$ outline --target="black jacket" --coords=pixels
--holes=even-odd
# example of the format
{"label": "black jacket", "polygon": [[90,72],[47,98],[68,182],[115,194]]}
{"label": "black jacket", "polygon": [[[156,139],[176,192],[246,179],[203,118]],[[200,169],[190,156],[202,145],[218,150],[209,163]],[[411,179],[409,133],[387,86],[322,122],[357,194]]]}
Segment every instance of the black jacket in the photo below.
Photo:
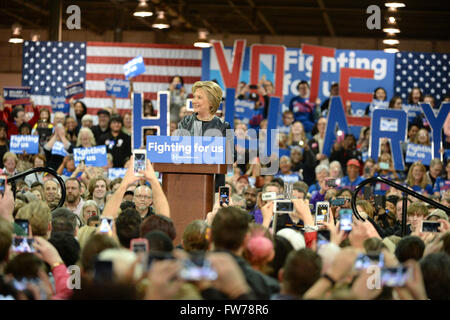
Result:
{"label": "black jacket", "polygon": [[185,117],[180,121],[178,125],[178,129],[174,135],[181,136],[220,136],[215,132],[206,132],[207,130],[214,129],[219,130],[222,134],[223,137],[226,137],[226,130],[231,128],[230,124],[215,116],[211,121],[202,121],[197,119],[197,114],[195,113]]}

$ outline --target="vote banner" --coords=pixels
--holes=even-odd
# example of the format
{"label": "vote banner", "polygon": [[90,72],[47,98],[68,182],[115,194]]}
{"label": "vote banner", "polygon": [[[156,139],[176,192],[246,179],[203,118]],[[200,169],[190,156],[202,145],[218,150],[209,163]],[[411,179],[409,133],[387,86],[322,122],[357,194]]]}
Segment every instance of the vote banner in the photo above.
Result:
{"label": "vote banner", "polygon": [[65,157],[67,155],[67,151],[65,150],[64,145],[62,142],[58,141],[56,141],[53,146],[52,151],[51,150],[52,155],[57,155]]}
{"label": "vote banner", "polygon": [[107,158],[106,145],[101,145],[103,146],[98,146],[86,148],[75,148],[73,149],[75,164],[77,167],[83,160],[87,166],[102,167],[107,165]]}
{"label": "vote banner", "polygon": [[3,95],[5,102],[5,104],[16,105],[25,104],[29,104],[31,103],[30,98],[31,87],[4,87],[3,90]]}
{"label": "vote banner", "polygon": [[131,79],[129,78],[135,77],[145,72],[145,68],[144,61],[142,56],[139,56],[135,58],[126,63],[123,67],[124,72],[126,79]]}
{"label": "vote banner", "polygon": [[107,96],[114,96],[117,98],[128,98],[130,86],[130,81],[126,80],[119,79],[105,78],[105,84],[106,92]]}
{"label": "vote banner", "polygon": [[427,166],[429,165],[432,158],[432,153],[431,146],[420,145],[416,144],[409,143],[407,147],[406,157],[405,162],[408,163],[412,163],[417,161],[421,161],[421,163]]}
{"label": "vote banner", "polygon": [[124,177],[127,170],[126,168],[109,168],[108,171],[108,177],[111,181],[117,178],[122,178]]}
{"label": "vote banner", "polygon": [[69,85],[65,87],[65,92],[66,104],[72,98],[76,99],[80,99],[84,97],[85,95],[84,83],[82,82],[77,82],[75,83],[69,84]]}
{"label": "vote banner", "polygon": [[147,156],[152,163],[199,164],[225,164],[225,138],[223,137],[171,136],[147,136],[147,144],[146,148],[147,152]]}
{"label": "vote banner", "polygon": [[17,154],[21,154],[25,152],[28,154],[37,154],[39,149],[39,136],[37,135],[13,135],[11,136],[10,145],[10,152]]}

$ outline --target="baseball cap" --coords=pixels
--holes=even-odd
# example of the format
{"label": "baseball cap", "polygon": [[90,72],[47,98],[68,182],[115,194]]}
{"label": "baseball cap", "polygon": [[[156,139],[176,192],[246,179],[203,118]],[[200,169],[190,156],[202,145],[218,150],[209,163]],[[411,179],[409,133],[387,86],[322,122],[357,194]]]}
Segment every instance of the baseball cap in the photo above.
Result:
{"label": "baseball cap", "polygon": [[98,117],[100,114],[104,114],[110,116],[112,115],[108,112],[108,111],[104,109],[100,109],[97,113]]}
{"label": "baseball cap", "polygon": [[356,165],[354,166],[360,167],[360,164],[358,160],[356,159],[351,159],[347,162],[347,166],[352,165]]}

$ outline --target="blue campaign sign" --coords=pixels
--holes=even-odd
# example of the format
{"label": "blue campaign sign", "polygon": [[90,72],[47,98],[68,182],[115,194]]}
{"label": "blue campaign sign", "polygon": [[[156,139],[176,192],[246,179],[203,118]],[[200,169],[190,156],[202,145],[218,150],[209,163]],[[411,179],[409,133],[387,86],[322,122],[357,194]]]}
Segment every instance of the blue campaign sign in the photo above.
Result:
{"label": "blue campaign sign", "polygon": [[407,147],[406,157],[405,162],[408,163],[412,163],[417,161],[421,161],[424,165],[428,166],[430,164],[432,157],[432,150],[431,146],[421,145],[409,143]]}
{"label": "blue campaign sign", "polygon": [[173,163],[196,164],[225,164],[225,137],[218,137],[176,136],[147,136],[147,156],[152,163]]}
{"label": "blue campaign sign", "polygon": [[255,114],[255,101],[250,100],[246,100],[236,99],[234,105],[234,117],[240,120],[246,124],[248,125],[250,120],[252,119]]}
{"label": "blue campaign sign", "polygon": [[65,113],[69,113],[70,109],[70,104],[68,103],[66,103],[66,98],[63,96],[51,96],[50,99],[53,113],[54,112],[60,111]]}
{"label": "blue campaign sign", "polygon": [[111,180],[113,180],[117,178],[122,178],[124,177],[127,170],[126,168],[109,168],[108,171],[108,178]]}
{"label": "blue campaign sign", "polygon": [[128,98],[129,91],[130,87],[130,81],[128,80],[119,79],[105,78],[105,84],[106,92],[107,96],[114,96],[118,98]]}
{"label": "blue campaign sign", "polygon": [[81,161],[85,161],[86,166],[102,167],[107,165],[106,145],[101,145],[103,146],[98,146],[86,148],[73,148],[75,164],[77,167]]}
{"label": "blue campaign sign", "polygon": [[3,90],[3,95],[6,104],[16,105],[21,104],[26,104],[30,103],[30,97],[31,87],[4,87]]}
{"label": "blue campaign sign", "polygon": [[70,98],[79,99],[83,98],[85,94],[84,82],[76,82],[75,83],[69,84],[69,85],[65,87],[65,94],[66,102],[69,102]]}
{"label": "blue campaign sign", "polygon": [[51,150],[52,155],[57,155],[65,157],[68,154],[64,147],[64,144],[62,142],[58,141],[56,141],[53,146],[52,151]]}
{"label": "blue campaign sign", "polygon": [[10,152],[17,154],[21,154],[25,152],[28,154],[36,154],[38,153],[39,145],[39,136],[37,135],[13,135],[11,136],[10,145]]}
{"label": "blue campaign sign", "polygon": [[128,79],[139,75],[145,72],[145,68],[144,61],[142,56],[139,56],[135,58],[126,63],[123,67],[125,76]]}

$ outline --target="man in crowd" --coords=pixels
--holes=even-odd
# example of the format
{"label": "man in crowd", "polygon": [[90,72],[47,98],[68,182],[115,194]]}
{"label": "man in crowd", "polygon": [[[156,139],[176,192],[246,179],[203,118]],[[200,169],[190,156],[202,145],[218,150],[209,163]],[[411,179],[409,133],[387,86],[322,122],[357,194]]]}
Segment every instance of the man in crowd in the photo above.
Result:
{"label": "man in crowd", "polygon": [[98,120],[98,125],[96,125],[91,128],[92,132],[93,133],[96,140],[96,145],[100,145],[104,144],[105,136],[110,132],[110,128],[109,123],[111,115],[110,114],[107,110],[103,109],[102,109],[97,112]]}
{"label": "man in crowd", "polygon": [[153,210],[151,206],[153,202],[152,195],[152,191],[149,187],[145,185],[140,185],[142,186],[138,186],[134,191],[133,203],[134,201],[136,208],[136,209],[139,213],[142,219],[144,219],[149,216],[149,215],[154,214]]}
{"label": "man in crowd", "polygon": [[85,202],[81,197],[81,183],[75,178],[70,178],[65,182],[66,188],[66,201],[65,205],[67,209],[68,209],[77,215],[80,216],[82,208]]}
{"label": "man in crowd", "polygon": [[347,163],[347,176],[343,177],[340,182],[339,187],[352,189],[351,190],[353,191],[359,184],[365,180],[364,178],[359,175],[360,165],[361,167],[360,162],[356,159],[350,159]]}

